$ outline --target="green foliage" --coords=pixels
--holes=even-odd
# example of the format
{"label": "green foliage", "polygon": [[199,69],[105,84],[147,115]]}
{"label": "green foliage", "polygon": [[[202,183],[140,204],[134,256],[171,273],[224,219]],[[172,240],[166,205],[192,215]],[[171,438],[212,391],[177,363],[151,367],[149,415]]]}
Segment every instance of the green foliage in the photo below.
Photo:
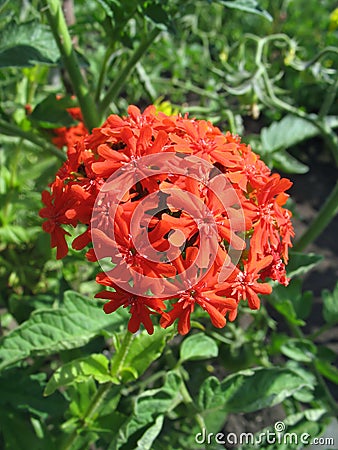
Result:
{"label": "green foliage", "polygon": [[287,398],[293,395],[299,390],[305,387],[314,388],[304,378],[291,370],[276,368],[258,368],[256,369],[239,372],[224,379],[221,383],[214,377],[206,379],[200,390],[199,405],[200,409],[207,415],[209,409],[220,408],[226,412],[250,412],[260,410],[268,406],[270,407],[280,403]]}
{"label": "green foliage", "polygon": [[201,333],[199,333],[186,338],[183,342],[180,351],[180,361],[182,362],[190,360],[197,360],[211,358],[218,356],[218,349],[217,345],[215,341],[209,337]]}
{"label": "green foliage", "polygon": [[38,310],[32,314],[28,320],[7,335],[2,338],[0,353],[0,370],[7,367],[30,356],[36,355],[43,356],[50,355],[63,350],[79,347],[85,344],[96,336],[103,333],[111,327],[117,327],[125,322],[125,316],[122,312],[112,315],[103,315],[99,306],[99,302],[88,299],[74,292],[66,292],[62,306],[56,309],[45,309]]}
{"label": "green foliage", "polygon": [[[164,330],[157,325],[152,336],[142,331],[133,336],[126,331],[129,316],[125,309],[106,316],[102,310],[102,302],[94,299],[97,288],[94,281],[98,268],[85,263],[85,251],[71,252],[63,261],[56,261],[38,215],[41,192],[50,184],[65,154],[51,144],[54,128],[76,123],[64,109],[82,104],[84,117],[94,116],[98,123],[106,118],[105,111],[125,114],[127,104],[146,105],[154,101],[163,112],[179,112],[206,119],[242,135],[272,168],[301,175],[312,168],[310,143],[322,157],[338,163],[337,133],[338,111],[335,99],[337,84],[337,31],[330,27],[331,2],[303,0],[296,2],[261,0],[208,0],[180,2],[176,0],[74,0],[75,23],[68,27],[73,44],[73,73],[54,39],[47,12],[53,2],[0,1],[0,94],[0,308],[1,330],[0,353],[0,447],[9,450],[34,449],[67,450],[102,449],[171,450],[197,448],[196,435],[205,429],[207,433],[231,432],[229,414],[249,422],[257,411],[265,419],[257,433],[272,431],[276,404],[289,433],[311,433],[311,439],[321,434],[338,409],[326,381],[338,385],[337,354],[321,336],[338,322],[338,288],[322,291],[320,323],[316,328],[305,326],[318,316],[318,297],[303,288],[303,280],[324,258],[314,253],[291,252],[287,273],[289,286],[273,286],[273,294],[263,299],[260,311],[245,310],[222,330],[204,324],[204,311],[200,312],[193,333],[185,337],[176,336],[174,327]],[[277,446],[266,441],[260,448],[277,450]],[[279,444],[278,449],[292,450],[299,447]],[[74,99],[74,84],[82,98]],[[221,448],[211,444],[207,448]]]}
{"label": "green foliage", "polygon": [[2,39],[0,49],[0,67],[32,67],[36,64],[53,64],[59,59],[59,53],[56,44],[50,31],[47,27],[35,21],[19,24],[15,23],[10,23],[1,30],[4,39]]}
{"label": "green foliage", "polygon": [[338,322],[338,282],[333,292],[331,294],[328,290],[324,290],[322,293],[324,305],[323,310],[323,315],[324,319],[328,324],[333,325],[337,324]]}

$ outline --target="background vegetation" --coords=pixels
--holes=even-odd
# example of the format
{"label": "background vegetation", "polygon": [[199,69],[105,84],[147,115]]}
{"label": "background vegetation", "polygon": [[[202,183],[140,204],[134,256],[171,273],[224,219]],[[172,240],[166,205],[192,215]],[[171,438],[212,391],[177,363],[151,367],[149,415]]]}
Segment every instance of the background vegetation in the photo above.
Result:
{"label": "background vegetation", "polygon": [[[337,212],[338,187],[336,183],[312,222],[301,225],[287,271],[292,283],[286,288],[277,286],[258,312],[243,309],[239,320],[220,331],[209,325],[201,311],[195,315],[194,330],[182,340],[174,332],[157,329],[152,337],[142,332],[126,345],[125,331],[128,315],[124,311],[105,316],[100,301],[94,301],[96,269],[86,263],[83,252],[74,252],[57,262],[48,237],[41,229],[41,193],[52,180],[66,153],[52,145],[53,128],[75,125],[66,110],[77,97],[88,129],[98,126],[110,112],[125,114],[128,103],[143,107],[153,102],[164,112],[178,111],[210,120],[222,128],[243,135],[271,168],[301,177],[323,160],[333,168],[338,165],[337,125],[338,14],[334,0],[161,1],[93,0],[64,1],[65,25],[58,0],[35,1],[1,0],[0,5],[0,99],[0,292],[1,320],[0,447],[10,450],[33,449],[199,449],[194,436],[204,427],[210,432],[232,432],[233,416],[242,424],[236,431],[272,430],[275,420],[283,420],[289,432],[308,432],[312,438],[320,435],[338,411],[334,396],[338,379],[335,343],[323,345],[322,335],[335,329],[338,319],[338,286],[334,278],[320,295],[302,289],[303,278],[323,257],[305,250],[321,234]],[[290,208],[301,223],[303,205],[290,201]],[[285,446],[265,442],[260,449],[304,448],[300,445]],[[321,306],[312,311],[313,299]],[[65,99],[61,102],[55,99],[60,93]],[[225,448],[214,443],[207,448]],[[307,196],[315,195],[304,186]],[[327,183],[325,172],[320,182]],[[263,417],[259,424],[253,416]]]}

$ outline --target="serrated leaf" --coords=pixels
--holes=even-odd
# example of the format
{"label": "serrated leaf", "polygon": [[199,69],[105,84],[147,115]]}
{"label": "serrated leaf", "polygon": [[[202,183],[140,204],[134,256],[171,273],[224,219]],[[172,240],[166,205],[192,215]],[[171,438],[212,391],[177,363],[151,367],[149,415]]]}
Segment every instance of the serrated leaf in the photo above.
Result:
{"label": "serrated leaf", "polygon": [[327,290],[323,290],[322,292],[323,304],[323,317],[326,322],[333,325],[337,323],[338,321],[338,283],[337,283],[332,293]]}
{"label": "serrated leaf", "polygon": [[301,162],[285,151],[280,150],[275,152],[271,155],[272,162],[274,167],[286,173],[290,173],[301,174],[307,173],[309,171],[309,167]]}
{"label": "serrated leaf", "polygon": [[119,327],[122,323],[126,322],[126,311],[117,311],[109,315],[104,314],[101,307],[102,303],[82,296],[72,291],[65,292],[63,306],[57,309],[46,309],[33,312],[28,320],[0,340],[0,370],[28,357],[38,355],[43,356],[53,354],[60,351],[79,347],[85,344],[96,336],[101,334],[106,330]]}
{"label": "serrated leaf", "polygon": [[262,9],[259,4],[256,0],[236,0],[230,1],[218,0],[218,4],[219,3],[229,8],[235,9],[259,15],[264,17],[270,21],[272,21],[272,17],[271,16],[267,11]]}
{"label": "serrated leaf", "polygon": [[[256,368],[252,370],[241,371],[224,379],[219,385],[213,381],[214,385],[214,390],[210,389],[210,382],[204,383],[201,388],[201,391],[205,390],[208,392],[200,393],[199,406],[202,411],[205,406],[222,408],[222,412],[237,413],[250,412],[260,410],[266,407],[271,407],[280,403],[304,387],[313,389],[313,386],[293,370],[281,368],[272,367],[270,368]],[[205,399],[209,397],[206,404]]]}
{"label": "serrated leaf", "polygon": [[301,339],[291,338],[281,346],[281,352],[288,357],[296,361],[301,362],[310,362],[314,359],[316,352],[316,346],[310,341],[306,339]]}
{"label": "serrated leaf", "polygon": [[288,115],[278,122],[274,122],[268,127],[263,128],[261,132],[261,139],[264,152],[269,153],[287,149],[296,144],[319,134],[319,130],[309,122],[302,118],[290,115]]}
{"label": "serrated leaf", "polygon": [[102,354],[93,354],[89,356],[71,361],[58,368],[54,373],[48,382],[44,391],[44,395],[48,396],[55,392],[55,390],[61,387],[67,386],[75,382],[79,382],[86,381],[90,376],[99,383],[103,383],[111,381],[111,377],[108,366],[110,361]]}
{"label": "serrated leaf", "polygon": [[218,347],[215,341],[211,338],[202,333],[198,333],[193,335],[186,338],[181,345],[180,354],[180,361],[182,362],[190,360],[198,360],[212,358],[218,356]]}
{"label": "serrated leaf", "polygon": [[36,21],[32,21],[23,24],[9,23],[2,31],[2,38],[0,48],[0,67],[29,67],[33,66],[37,63],[44,64],[53,64],[58,60],[60,55],[56,44],[52,34],[49,28]]}

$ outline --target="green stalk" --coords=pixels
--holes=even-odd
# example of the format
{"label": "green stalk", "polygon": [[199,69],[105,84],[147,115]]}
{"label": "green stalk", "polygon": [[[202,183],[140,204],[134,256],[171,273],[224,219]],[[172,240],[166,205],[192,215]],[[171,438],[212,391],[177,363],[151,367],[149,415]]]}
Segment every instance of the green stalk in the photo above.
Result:
{"label": "green stalk", "polygon": [[334,82],[329,87],[321,107],[319,113],[319,117],[320,119],[324,119],[327,114],[328,114],[337,94],[338,84],[338,76],[336,76],[336,78]]}
{"label": "green stalk", "polygon": [[46,11],[49,23],[63,60],[65,66],[68,73],[75,93],[79,102],[86,126],[89,131],[100,125],[99,116],[97,112],[97,109],[86,82],[81,72],[77,56],[74,50],[69,32],[62,9],[61,4],[59,0],[45,0],[48,7]]}
{"label": "green stalk", "polygon": [[338,181],[334,188],[321,209],[314,220],[309,226],[305,232],[296,243],[294,247],[294,251],[301,251],[303,250],[320,235],[330,222],[337,213],[338,211]]}
{"label": "green stalk", "polygon": [[34,134],[27,132],[23,130],[19,127],[13,124],[8,123],[0,119],[0,131],[5,135],[19,137],[32,143],[44,150],[46,150],[56,156],[62,161],[64,161],[67,159],[66,155],[52,144],[48,142],[42,138]]}
{"label": "green stalk", "polygon": [[127,330],[119,348],[117,351],[115,356],[112,361],[113,365],[111,368],[111,375],[114,377],[118,377],[120,372],[121,367],[122,367],[129,350],[131,344],[134,337],[134,334],[133,334]]}
{"label": "green stalk", "polygon": [[[99,386],[95,394],[86,411],[81,419],[81,424],[84,429],[89,426],[109,392],[114,383],[108,382]],[[135,336],[127,330],[126,331],[120,346],[115,355],[114,360],[114,366],[111,370],[111,375],[118,378],[120,370],[127,355],[132,341]],[[79,435],[75,429],[69,436],[60,450],[72,450],[79,447],[76,446]]]}
{"label": "green stalk", "polygon": [[105,74],[106,76],[107,67],[109,60],[113,52],[114,46],[113,44],[108,47],[106,51],[103,59],[101,63],[101,68],[97,85],[95,93],[95,100],[97,103],[100,99],[102,88],[104,84]]}
{"label": "green stalk", "polygon": [[[85,428],[90,422],[103,402],[109,391],[113,383],[109,382],[103,384],[97,389],[96,393],[88,407],[82,419],[82,427],[80,428]],[[74,448],[78,448],[76,444],[80,435],[79,436],[78,432],[76,428],[69,436],[60,450],[73,450]]]}
{"label": "green stalk", "polygon": [[144,40],[134,52],[122,70],[112,83],[106,94],[99,105],[99,109],[101,116],[103,116],[111,103],[116,99],[120,92],[127,79],[130,75],[133,69],[137,63],[161,31],[159,28],[154,28],[150,33],[148,37]]}

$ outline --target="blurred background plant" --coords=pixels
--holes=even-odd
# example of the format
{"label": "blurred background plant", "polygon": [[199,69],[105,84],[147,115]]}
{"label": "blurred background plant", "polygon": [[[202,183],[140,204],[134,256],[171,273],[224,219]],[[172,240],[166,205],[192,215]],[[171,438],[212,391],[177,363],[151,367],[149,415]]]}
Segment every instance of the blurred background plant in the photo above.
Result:
{"label": "blurred background plant", "polygon": [[[231,416],[259,411],[263,422],[250,428],[250,416],[241,431],[271,426],[271,417],[285,420],[289,430],[319,435],[338,410],[326,381],[337,384],[338,373],[334,365],[337,350],[331,345],[319,345],[321,335],[337,325],[337,288],[332,284],[321,296],[321,327],[305,325],[313,319],[312,293],[302,290],[302,276],[320,262],[320,255],[293,253],[289,267],[290,287],[276,289],[259,312],[243,312],[240,322],[218,332],[204,324],[204,314],[196,315],[195,328],[204,330],[182,340],[172,339],[174,333],[157,330],[152,338],[142,333],[132,341],[129,354],[123,354],[122,328],[126,325],[126,315],[104,316],[98,303],[91,300],[95,292],[95,269],[86,264],[83,252],[73,252],[61,261],[56,261],[38,215],[41,193],[52,180],[66,153],[52,143],[56,128],[73,126],[78,123],[66,110],[78,103],[88,130],[100,125],[109,112],[125,114],[128,103],[143,107],[152,103],[168,114],[178,111],[209,120],[226,130],[243,135],[271,168],[300,176],[322,160],[335,167],[338,163],[337,126],[338,14],[334,0],[208,0],[180,2],[176,0],[75,0],[17,1],[0,1],[0,89],[1,95],[0,118],[0,300],[2,329],[0,419],[2,434],[0,447],[8,449],[58,449],[103,448],[149,448],[156,449],[195,448],[194,435],[204,426],[211,432],[230,430]],[[337,211],[338,187],[333,184],[331,193],[294,247],[299,253],[324,231]],[[297,217],[299,204],[289,203]],[[270,409],[276,404],[283,405],[270,416]],[[43,391],[53,397],[42,398]]]}

